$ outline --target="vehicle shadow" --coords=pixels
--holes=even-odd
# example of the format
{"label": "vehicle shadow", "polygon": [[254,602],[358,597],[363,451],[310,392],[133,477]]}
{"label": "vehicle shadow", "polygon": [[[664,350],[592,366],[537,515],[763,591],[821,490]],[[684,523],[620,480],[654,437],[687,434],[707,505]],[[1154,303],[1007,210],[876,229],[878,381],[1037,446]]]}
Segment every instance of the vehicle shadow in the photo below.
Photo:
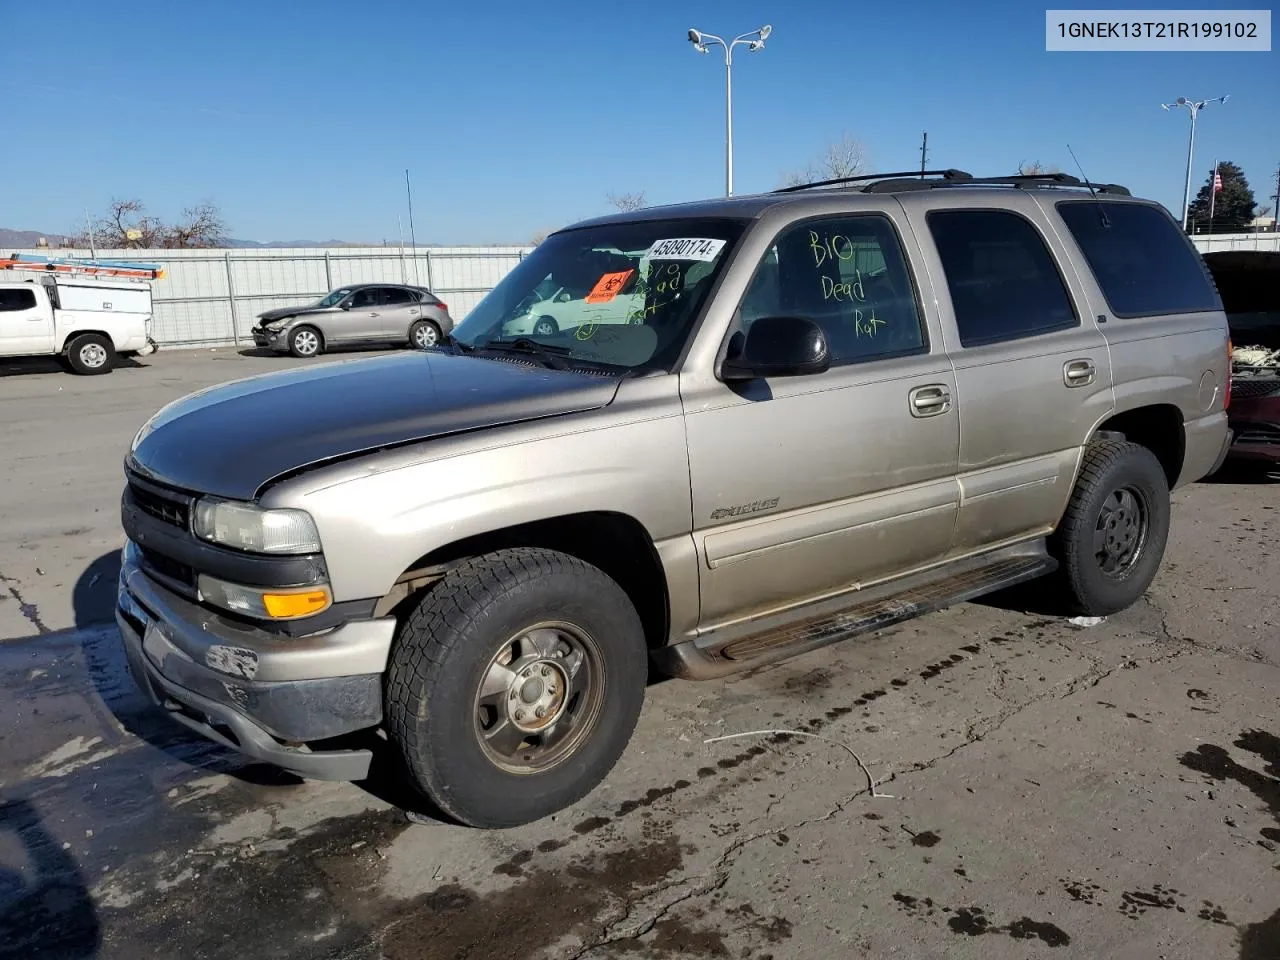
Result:
{"label": "vehicle shadow", "polygon": [[[76,376],[62,357],[41,356],[37,357],[9,357],[0,361],[0,379],[12,377],[45,374],[59,374],[67,376]],[[125,357],[117,357],[113,369],[144,369],[148,364],[138,362],[137,358]]]}
{"label": "vehicle shadow", "polygon": [[[327,349],[313,359],[322,361],[328,358],[379,354],[395,350],[394,346],[387,344],[358,344]],[[264,359],[293,360],[292,355],[287,352],[279,352],[266,348],[251,346],[236,349],[237,354],[242,357],[254,359]]]}
{"label": "vehicle shadow", "polygon": [[1052,578],[1045,577],[1020,584],[976,598],[969,602],[1004,611],[1042,617],[1060,618],[1072,616],[1067,610],[1060,590]]}
{"label": "vehicle shadow", "polygon": [[78,578],[73,590],[73,603],[87,675],[96,693],[125,732],[176,759],[207,771],[226,774],[249,783],[287,785],[300,783],[302,779],[270,765],[250,762],[239,754],[197,734],[173,720],[159,707],[151,703],[130,675],[124,649],[117,630],[113,629],[117,579],[120,571],[120,552],[113,551],[94,560]]}
{"label": "vehicle shadow", "polygon": [[[100,922],[78,863],[44,827],[33,805],[25,799],[0,800],[0,960],[28,960],[36,957],[64,960],[85,960],[97,956],[102,940]],[[22,854],[17,860],[8,859],[6,852],[21,848]],[[11,836],[17,843],[2,841]]]}
{"label": "vehicle shadow", "polygon": [[1232,485],[1271,484],[1280,483],[1280,464],[1269,464],[1256,461],[1228,459],[1217,472],[1201,479],[1200,483],[1215,485]]}
{"label": "vehicle shadow", "polygon": [[76,627],[86,627],[113,622],[116,599],[117,582],[121,566],[121,553],[117,549],[94,560],[78,578],[73,588],[72,602]]}

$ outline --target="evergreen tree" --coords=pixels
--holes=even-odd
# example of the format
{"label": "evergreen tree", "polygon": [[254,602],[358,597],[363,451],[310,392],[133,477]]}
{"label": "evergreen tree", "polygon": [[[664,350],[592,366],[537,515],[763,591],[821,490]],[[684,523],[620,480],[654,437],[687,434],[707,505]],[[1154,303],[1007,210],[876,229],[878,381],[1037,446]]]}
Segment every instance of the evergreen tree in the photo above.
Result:
{"label": "evergreen tree", "polygon": [[1217,233],[1246,231],[1255,214],[1256,199],[1240,167],[1229,161],[1220,161],[1217,170],[1224,186],[1213,201],[1212,225],[1210,225],[1210,200],[1214,177],[1212,169],[1189,208],[1189,229],[1194,233],[1212,232]]}

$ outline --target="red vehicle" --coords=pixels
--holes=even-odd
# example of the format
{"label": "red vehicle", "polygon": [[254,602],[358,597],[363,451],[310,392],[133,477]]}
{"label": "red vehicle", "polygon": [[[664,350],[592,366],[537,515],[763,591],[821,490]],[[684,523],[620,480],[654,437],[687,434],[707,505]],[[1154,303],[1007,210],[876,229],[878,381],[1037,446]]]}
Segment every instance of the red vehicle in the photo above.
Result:
{"label": "red vehicle", "polygon": [[1280,465],[1280,252],[1229,251],[1205,254],[1204,259],[1217,285],[1228,319],[1233,347],[1232,381],[1228,412],[1233,438],[1228,461],[1248,461],[1265,465]]}

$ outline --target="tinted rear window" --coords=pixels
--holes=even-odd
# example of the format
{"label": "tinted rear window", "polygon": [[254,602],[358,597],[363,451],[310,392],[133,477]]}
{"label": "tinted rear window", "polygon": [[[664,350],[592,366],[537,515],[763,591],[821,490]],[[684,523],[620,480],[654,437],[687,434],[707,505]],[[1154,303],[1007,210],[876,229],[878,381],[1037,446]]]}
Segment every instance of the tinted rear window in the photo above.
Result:
{"label": "tinted rear window", "polygon": [[1037,229],[1020,214],[997,210],[958,209],[928,212],[927,222],[944,269],[962,347],[966,348],[1045,334],[1078,325],[1079,321],[1068,292],[1049,249]]}
{"label": "tinted rear window", "polygon": [[18,311],[30,309],[36,307],[36,298],[34,292],[29,289],[0,289],[0,311]]}
{"label": "tinted rear window", "polygon": [[[1146,204],[1086,200],[1058,202],[1057,208],[1084,255],[1114,315],[1120,318],[1220,310],[1222,305],[1201,258],[1174,221],[1163,210]],[[1109,226],[1103,224],[1099,206],[1105,213]]]}

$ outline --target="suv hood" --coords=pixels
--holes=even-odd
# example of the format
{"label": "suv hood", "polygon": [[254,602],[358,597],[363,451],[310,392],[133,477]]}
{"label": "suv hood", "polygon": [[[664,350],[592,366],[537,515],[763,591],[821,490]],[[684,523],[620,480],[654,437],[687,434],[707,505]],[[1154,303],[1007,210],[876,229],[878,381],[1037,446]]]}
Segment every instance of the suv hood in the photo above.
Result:
{"label": "suv hood", "polygon": [[399,355],[326,364],[249,378],[198,391],[163,408],[140,429],[125,465],[148,479],[185,490],[244,500],[256,499],[266,484],[286,473],[391,445],[399,445],[466,431],[598,409],[612,402],[620,383],[618,379],[536,368],[495,360],[415,351]]}
{"label": "suv hood", "polygon": [[280,308],[266,311],[258,315],[258,319],[264,323],[286,318],[311,314],[331,313],[340,312],[337,308],[319,307],[313,304],[294,307]]}

